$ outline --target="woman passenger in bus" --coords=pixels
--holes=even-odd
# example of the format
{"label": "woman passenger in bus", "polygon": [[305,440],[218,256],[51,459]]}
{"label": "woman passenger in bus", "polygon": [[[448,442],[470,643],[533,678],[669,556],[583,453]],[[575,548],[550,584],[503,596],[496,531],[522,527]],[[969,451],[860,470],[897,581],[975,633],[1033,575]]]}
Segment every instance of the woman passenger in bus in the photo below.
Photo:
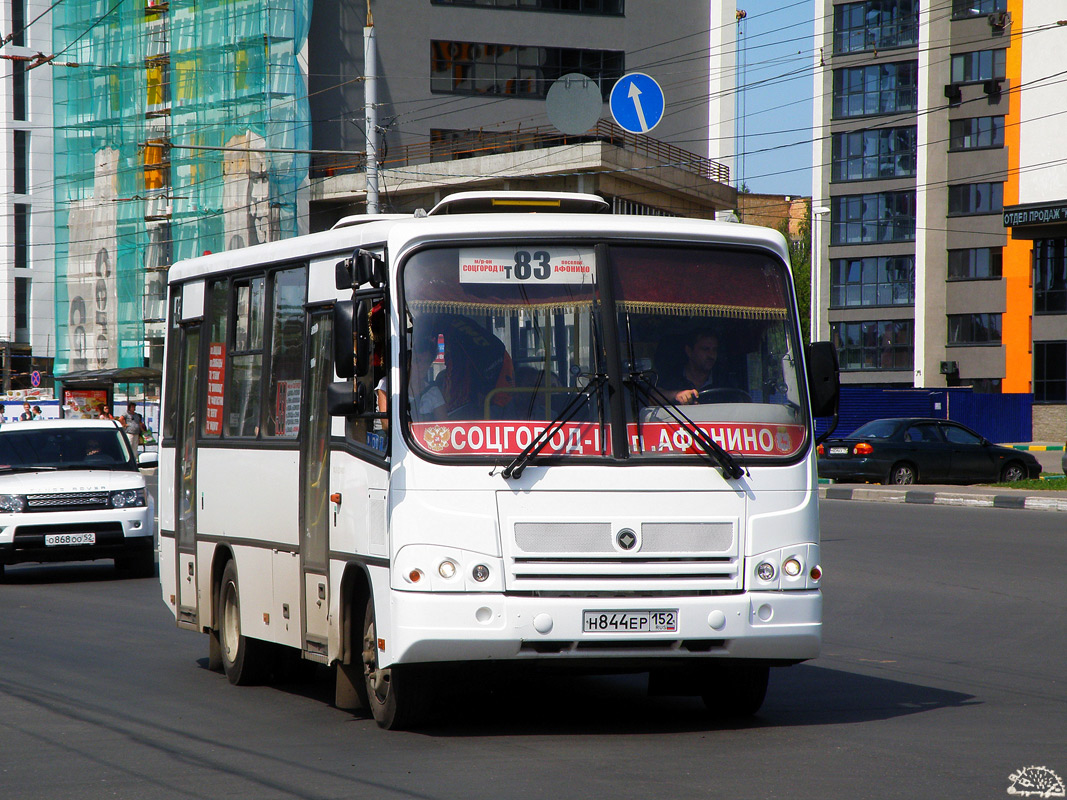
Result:
{"label": "woman passenger in bus", "polygon": [[441,390],[433,381],[430,371],[438,353],[437,333],[428,334],[424,333],[414,337],[411,358],[411,366],[408,384],[408,399],[412,420],[416,422],[440,420],[447,418],[447,409],[445,399]]}

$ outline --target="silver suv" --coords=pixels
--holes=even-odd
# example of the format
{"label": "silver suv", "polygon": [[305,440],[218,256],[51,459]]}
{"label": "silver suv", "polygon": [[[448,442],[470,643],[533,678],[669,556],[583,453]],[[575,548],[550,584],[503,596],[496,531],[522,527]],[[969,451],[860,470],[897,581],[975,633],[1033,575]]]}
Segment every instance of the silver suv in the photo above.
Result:
{"label": "silver suv", "polygon": [[139,465],[136,452],[117,422],[96,420],[47,420],[4,424],[0,431],[0,578],[7,563],[92,560],[111,557],[119,568],[145,578],[155,573],[154,504],[138,466],[153,466],[154,452]]}

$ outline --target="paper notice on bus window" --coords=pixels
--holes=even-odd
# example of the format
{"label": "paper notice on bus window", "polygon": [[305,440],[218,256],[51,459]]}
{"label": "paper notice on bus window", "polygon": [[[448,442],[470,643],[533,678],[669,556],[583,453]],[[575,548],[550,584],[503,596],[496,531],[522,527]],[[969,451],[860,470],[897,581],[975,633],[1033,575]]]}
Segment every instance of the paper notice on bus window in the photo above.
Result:
{"label": "paper notice on bus window", "polygon": [[528,246],[508,247],[472,248],[461,249],[459,253],[459,283],[500,284],[592,284],[595,279],[594,249],[532,244]]}
{"label": "paper notice on bus window", "polygon": [[226,356],[226,347],[224,343],[210,342],[208,352],[208,360],[206,402],[204,426],[204,435],[213,436],[220,436],[222,429],[222,417],[224,398],[224,383]]}

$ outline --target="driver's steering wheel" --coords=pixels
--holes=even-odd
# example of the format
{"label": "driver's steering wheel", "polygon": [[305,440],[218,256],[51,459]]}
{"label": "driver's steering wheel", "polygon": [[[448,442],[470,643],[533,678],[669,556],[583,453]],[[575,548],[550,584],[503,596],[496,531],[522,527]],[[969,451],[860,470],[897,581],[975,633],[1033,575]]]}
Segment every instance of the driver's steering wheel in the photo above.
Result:
{"label": "driver's steering wheel", "polygon": [[698,393],[697,400],[697,404],[732,403],[749,403],[754,402],[748,393],[741,389],[729,387],[720,387],[702,390]]}

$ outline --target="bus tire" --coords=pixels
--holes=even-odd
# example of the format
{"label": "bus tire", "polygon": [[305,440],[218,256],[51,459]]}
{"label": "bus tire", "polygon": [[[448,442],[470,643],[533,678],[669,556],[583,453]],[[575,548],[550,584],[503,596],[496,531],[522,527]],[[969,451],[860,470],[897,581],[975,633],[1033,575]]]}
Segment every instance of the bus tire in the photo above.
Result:
{"label": "bus tire", "polygon": [[769,668],[766,664],[752,663],[741,663],[733,664],[726,663],[713,665],[704,675],[701,696],[706,707],[713,715],[726,718],[739,718],[752,716],[758,712],[765,699],[769,678]]}
{"label": "bus tire", "polygon": [[421,720],[428,695],[424,682],[420,680],[413,667],[400,665],[384,668],[378,667],[378,651],[373,601],[369,599],[364,619],[362,645],[363,676],[365,683],[368,708],[379,727],[388,730],[404,730],[416,727]]}
{"label": "bus tire", "polygon": [[239,586],[235,561],[229,560],[224,568],[219,591],[217,615],[220,652],[223,670],[232,685],[250,685],[262,681],[266,665],[267,643],[244,636],[241,632]]}

